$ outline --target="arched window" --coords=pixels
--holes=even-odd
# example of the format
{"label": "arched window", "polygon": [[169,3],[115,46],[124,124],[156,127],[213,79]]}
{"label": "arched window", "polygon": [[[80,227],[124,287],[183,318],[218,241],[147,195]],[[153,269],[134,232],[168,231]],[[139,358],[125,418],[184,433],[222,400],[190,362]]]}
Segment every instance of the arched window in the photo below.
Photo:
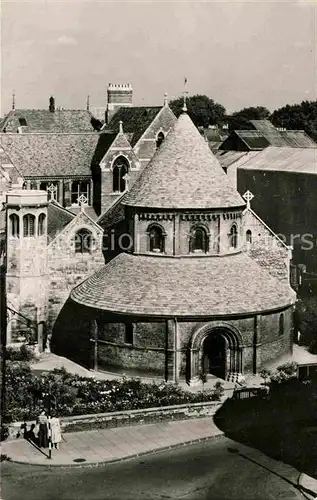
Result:
{"label": "arched window", "polygon": [[125,324],[124,342],[127,344],[133,344],[134,332],[134,327],[133,323],[129,323]]}
{"label": "arched window", "polygon": [[23,216],[23,233],[24,237],[31,237],[35,235],[35,216],[32,214],[27,214]]}
{"label": "arched window", "polygon": [[280,314],[279,319],[279,335],[282,336],[284,335],[284,314],[282,314],[284,313]]}
{"label": "arched window", "polygon": [[20,228],[19,227],[19,216],[16,214],[11,214],[9,218],[10,220],[10,232],[11,236],[15,237],[19,237]]}
{"label": "arched window", "polygon": [[156,149],[158,149],[164,140],[165,138],[164,133],[161,131],[160,131],[157,136],[156,145]]}
{"label": "arched window", "polygon": [[78,231],[77,232],[75,236],[75,253],[90,253],[92,248],[92,233],[87,229],[83,228]]}
{"label": "arched window", "polygon": [[237,228],[237,227],[234,223],[231,227],[229,235],[229,246],[232,248],[237,248],[238,241]]}
{"label": "arched window", "polygon": [[120,193],[125,191],[126,189],[126,179],[125,177],[128,173],[129,168],[129,164],[128,162],[124,157],[120,156],[115,161],[113,167],[113,190],[114,192],[118,192]]}
{"label": "arched window", "polygon": [[165,249],[165,243],[164,234],[162,228],[159,226],[154,225],[150,228],[148,232],[149,236],[149,248],[150,252],[163,253]]}
{"label": "arched window", "polygon": [[247,230],[246,233],[246,242],[250,244],[252,243],[252,232],[251,230]]}
{"label": "arched window", "polygon": [[192,231],[190,239],[190,252],[203,252],[207,253],[208,251],[208,238],[207,233],[205,229],[201,227],[197,227]]}
{"label": "arched window", "polygon": [[43,213],[42,212],[39,216],[38,223],[38,236],[40,236],[44,234],[45,232],[45,225],[46,215]]}

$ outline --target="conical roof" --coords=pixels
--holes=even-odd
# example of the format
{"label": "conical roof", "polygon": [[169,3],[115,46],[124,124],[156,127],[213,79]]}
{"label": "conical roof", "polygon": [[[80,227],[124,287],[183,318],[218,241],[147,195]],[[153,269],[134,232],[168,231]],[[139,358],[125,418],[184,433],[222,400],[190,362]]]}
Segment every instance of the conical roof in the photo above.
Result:
{"label": "conical roof", "polygon": [[126,205],[140,207],[171,209],[207,209],[239,207],[245,205],[244,200],[230,183],[219,162],[210,150],[208,146],[187,114],[183,113],[178,119],[173,129],[168,135],[157,152],[122,201]]}

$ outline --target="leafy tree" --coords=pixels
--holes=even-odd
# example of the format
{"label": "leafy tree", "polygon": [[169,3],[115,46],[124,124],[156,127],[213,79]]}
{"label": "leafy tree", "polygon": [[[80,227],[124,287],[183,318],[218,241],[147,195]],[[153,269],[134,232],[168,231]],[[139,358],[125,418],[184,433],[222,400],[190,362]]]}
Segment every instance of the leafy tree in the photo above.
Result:
{"label": "leafy tree", "polygon": [[267,108],[262,106],[257,107],[250,107],[244,108],[234,113],[228,117],[229,130],[243,130],[254,129],[250,121],[251,120],[270,119],[270,112]]}
{"label": "leafy tree", "polygon": [[290,130],[303,130],[316,141],[317,139],[317,100],[315,101],[304,101],[300,104],[288,105],[274,111],[271,117],[273,124],[278,127],[284,127]]}
{"label": "leafy tree", "polygon": [[[197,127],[199,126],[208,127],[208,125],[221,125],[226,123],[226,110],[221,104],[217,103],[212,99],[205,95],[197,95],[189,96],[186,101],[188,113],[190,117]],[[181,114],[184,103],[183,96],[169,102],[170,107],[177,117]]]}

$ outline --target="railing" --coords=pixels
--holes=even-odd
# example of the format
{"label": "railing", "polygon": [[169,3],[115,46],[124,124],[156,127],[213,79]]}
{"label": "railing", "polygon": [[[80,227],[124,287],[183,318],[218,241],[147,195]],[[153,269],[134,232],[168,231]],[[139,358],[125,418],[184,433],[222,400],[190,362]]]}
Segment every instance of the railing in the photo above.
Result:
{"label": "railing", "polygon": [[248,399],[254,397],[259,397],[259,396],[264,398],[268,395],[268,391],[266,387],[254,387],[252,388],[243,388],[235,389],[233,396],[234,399],[240,399],[238,400]]}
{"label": "railing", "polygon": [[310,363],[306,364],[302,364],[298,365],[297,372],[297,376],[299,380],[306,380],[308,379],[317,378],[317,363]]}

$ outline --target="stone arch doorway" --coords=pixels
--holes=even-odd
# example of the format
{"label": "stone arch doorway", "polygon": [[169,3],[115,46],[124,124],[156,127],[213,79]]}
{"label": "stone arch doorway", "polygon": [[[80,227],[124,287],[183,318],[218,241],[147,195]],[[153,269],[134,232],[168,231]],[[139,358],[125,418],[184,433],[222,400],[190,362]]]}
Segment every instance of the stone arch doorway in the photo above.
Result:
{"label": "stone arch doorway", "polygon": [[207,336],[206,336],[203,342],[202,371],[206,376],[213,375],[226,380],[227,368],[227,363],[228,343],[224,335],[220,333],[215,332]]}
{"label": "stone arch doorway", "polygon": [[202,372],[207,377],[212,375],[226,380],[237,381],[243,372],[243,348],[241,335],[238,329],[224,322],[218,322],[201,328],[193,334],[189,348],[189,361],[188,377],[191,384],[198,381]]}

